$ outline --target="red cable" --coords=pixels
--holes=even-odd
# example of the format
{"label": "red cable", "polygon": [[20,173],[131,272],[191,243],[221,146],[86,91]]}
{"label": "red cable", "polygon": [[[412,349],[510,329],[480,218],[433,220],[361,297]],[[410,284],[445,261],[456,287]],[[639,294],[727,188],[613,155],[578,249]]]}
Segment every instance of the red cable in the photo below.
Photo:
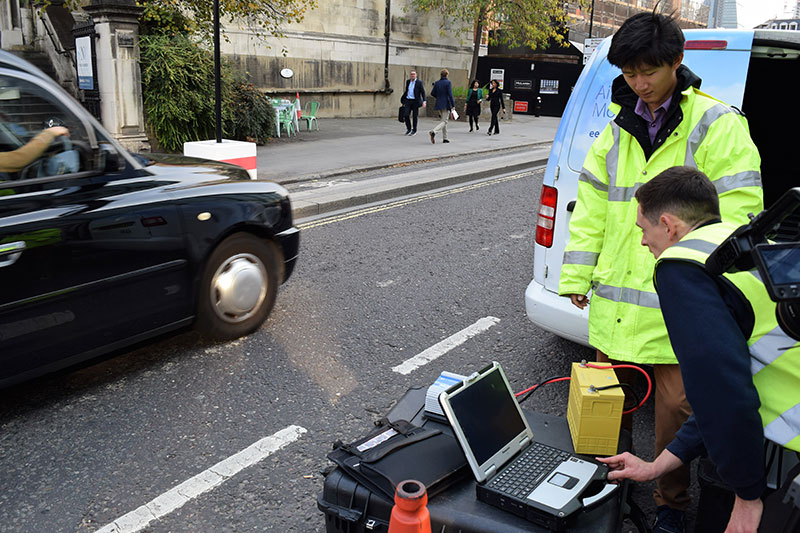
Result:
{"label": "red cable", "polygon": [[635,365],[623,364],[604,366],[596,365],[591,363],[587,363],[586,366],[590,368],[600,369],[615,368],[629,368],[638,370],[645,376],[648,386],[647,392],[644,398],[640,401],[638,405],[622,413],[623,415],[632,413],[642,407],[643,405],[649,397],[652,391],[652,382],[649,374],[641,368]]}
{"label": "red cable", "polygon": [[546,383],[553,383],[561,381],[567,381],[571,380],[571,377],[561,377],[559,378],[553,379],[546,381],[542,383],[536,384],[522,391],[515,393],[515,397],[520,396],[528,392],[533,390]]}
{"label": "red cable", "polygon": [[[638,366],[628,364],[608,365],[603,366],[590,363],[586,363],[586,367],[598,369],[602,369],[629,368],[638,370],[645,376],[648,386],[647,392],[643,399],[634,407],[622,413],[624,415],[632,413],[642,407],[649,397],[652,391],[652,382],[648,373]],[[571,377],[561,377],[537,384],[515,394],[516,398],[531,391],[546,383],[553,383],[561,381],[567,381],[571,380]]]}

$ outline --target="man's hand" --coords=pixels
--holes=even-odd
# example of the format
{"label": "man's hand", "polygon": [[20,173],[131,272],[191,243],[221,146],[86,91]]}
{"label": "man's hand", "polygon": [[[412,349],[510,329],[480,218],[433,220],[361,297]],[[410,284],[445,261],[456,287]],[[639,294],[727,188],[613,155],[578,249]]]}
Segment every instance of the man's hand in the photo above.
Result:
{"label": "man's hand", "polygon": [[606,458],[597,457],[597,460],[608,465],[610,470],[607,477],[609,481],[628,479],[639,482],[653,480],[677,468],[683,464],[679,458],[666,449],[651,463],[644,461],[628,452],[618,455]]}
{"label": "man's hand", "polygon": [[733,508],[725,533],[756,533],[758,528],[763,510],[763,504],[760,499],[750,500],[746,500],[742,499],[738,496],[736,496]]}
{"label": "man's hand", "polygon": [[422,107],[425,108],[427,105],[427,101],[423,101]]}
{"label": "man's hand", "polygon": [[61,136],[65,136],[69,137],[69,131],[66,127],[60,126],[52,126],[46,130],[53,134],[56,137]]}
{"label": "man's hand", "polygon": [[627,452],[622,454],[606,458],[598,457],[597,460],[608,465],[610,470],[607,479],[610,481],[629,479],[639,482],[651,481],[658,476],[654,467],[654,463],[647,462]]}
{"label": "man's hand", "polygon": [[589,303],[589,299],[586,295],[580,294],[568,294],[567,296],[569,297],[573,305],[583,310]]}

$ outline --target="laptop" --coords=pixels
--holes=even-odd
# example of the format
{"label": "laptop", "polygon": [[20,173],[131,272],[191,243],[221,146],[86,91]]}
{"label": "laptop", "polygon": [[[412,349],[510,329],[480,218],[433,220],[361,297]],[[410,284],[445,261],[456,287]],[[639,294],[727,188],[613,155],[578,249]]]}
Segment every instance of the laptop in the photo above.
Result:
{"label": "laptop", "polygon": [[440,394],[439,401],[477,482],[477,496],[479,500],[556,531],[565,529],[568,517],[577,511],[606,499],[619,487],[605,482],[607,466],[581,458],[571,453],[535,442],[529,425],[514,395],[499,363],[493,363]]}

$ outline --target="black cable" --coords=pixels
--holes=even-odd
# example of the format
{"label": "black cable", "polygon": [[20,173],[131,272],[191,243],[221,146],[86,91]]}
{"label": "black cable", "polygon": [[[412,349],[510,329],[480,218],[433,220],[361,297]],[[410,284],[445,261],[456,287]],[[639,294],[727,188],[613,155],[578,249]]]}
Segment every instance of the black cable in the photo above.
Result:
{"label": "black cable", "polygon": [[[600,391],[615,388],[624,388],[628,390],[631,394],[635,400],[634,407],[639,406],[640,400],[634,389],[630,384],[626,383],[619,383],[600,387],[594,387],[595,391]],[[623,404],[623,411],[631,408],[625,408]]]}
{"label": "black cable", "polygon": [[554,376],[544,380],[535,386],[527,393],[520,399],[518,401],[520,404],[527,400],[530,395],[543,385],[544,385],[555,380],[563,378],[565,376]]}

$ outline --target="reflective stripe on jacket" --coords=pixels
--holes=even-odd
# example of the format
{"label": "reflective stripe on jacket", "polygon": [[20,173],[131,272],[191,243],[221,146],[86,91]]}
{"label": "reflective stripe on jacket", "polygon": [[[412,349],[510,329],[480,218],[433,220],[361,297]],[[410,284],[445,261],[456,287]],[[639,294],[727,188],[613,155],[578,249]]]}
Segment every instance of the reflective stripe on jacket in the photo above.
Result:
{"label": "reflective stripe on jacket", "polygon": [[[748,340],[752,375],[761,403],[759,411],[764,429],[765,437],[789,449],[800,451],[800,343],[785,334],[778,324],[775,314],[776,303],[771,300],[758,271],[754,270],[722,275],[741,292],[752,308],[755,320],[752,332]],[[711,252],[735,230],[737,226],[723,222],[702,227],[689,233],[680,241],[663,252],[658,261],[669,260],[682,260],[704,265]]]}
{"label": "reflective stripe on jacket", "polygon": [[[570,221],[570,238],[565,250],[559,285],[559,294],[583,294],[593,288],[589,316],[589,339],[591,344],[614,359],[649,364],[675,364],[676,360],[672,351],[652,283],[654,259],[646,247],[641,246],[641,232],[635,225],[637,209],[634,193],[639,186],[666,169],[678,165],[694,166],[709,176],[720,194],[722,219],[744,224],[748,221],[747,212],[759,213],[763,208],[759,155],[750,137],[746,120],[732,108],[690,86],[679,92],[682,118],[668,137],[648,158],[636,138],[614,121],[610,122],[590,148],[579,178],[577,202]],[[613,102],[609,108],[617,114],[621,108]]]}

